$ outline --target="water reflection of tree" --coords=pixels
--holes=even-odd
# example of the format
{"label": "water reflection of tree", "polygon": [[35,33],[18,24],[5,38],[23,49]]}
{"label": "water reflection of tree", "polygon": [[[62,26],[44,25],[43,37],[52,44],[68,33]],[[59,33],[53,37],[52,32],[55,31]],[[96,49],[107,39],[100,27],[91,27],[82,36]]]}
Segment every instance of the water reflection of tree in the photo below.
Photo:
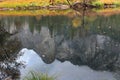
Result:
{"label": "water reflection of tree", "polygon": [[[96,13],[90,10],[83,9],[83,11],[81,10],[77,12],[83,13],[79,16],[80,15],[78,15],[81,19],[81,25],[77,26],[80,28],[82,27],[81,31],[83,32],[81,33],[87,32],[87,34],[92,33],[93,34],[97,34],[109,36],[111,38],[119,42],[120,40],[120,36],[119,38],[120,32],[120,26],[118,25],[120,25],[119,21],[120,15],[119,14],[117,15],[107,16],[109,17],[101,16],[97,16],[97,17],[93,14],[97,14]],[[92,17],[90,17],[91,14]]]}
{"label": "water reflection of tree", "polygon": [[[115,45],[119,45],[119,42],[115,40],[114,39],[111,35],[106,34],[106,33],[110,33],[109,34],[114,32],[117,31],[117,28],[112,28],[111,30],[107,30],[104,26],[101,22],[102,19],[105,24],[106,22],[105,16],[104,18],[103,16],[101,20],[99,17],[95,17],[93,20],[94,15],[93,17],[89,17],[89,14],[86,14],[90,11],[83,10],[82,15],[76,17],[70,18],[69,18],[65,16],[42,16],[40,20],[37,20],[33,17],[31,18],[29,23],[30,23],[32,31],[34,31],[34,29],[39,30],[37,27],[46,27],[48,28],[52,38],[54,38],[56,47],[56,54],[54,54],[58,57],[55,57],[61,61],[68,60],[72,62],[73,64],[82,65],[87,65],[94,69],[101,70],[113,70],[116,68],[115,65],[118,59],[119,55],[119,51],[120,47]],[[100,43],[98,39],[98,38],[102,37],[106,39],[100,39],[102,40],[106,40],[102,42],[104,43],[98,44]],[[97,25],[99,25],[103,26],[103,29],[99,28],[99,26]],[[103,31],[104,35],[99,32]],[[74,24],[74,22],[78,23],[81,23],[79,24]],[[118,35],[120,34],[116,32],[115,34]],[[100,46],[100,45],[103,45],[101,49]],[[75,22],[77,21],[75,20],[79,20],[80,21]],[[112,22],[108,20],[109,23]],[[119,38],[119,36],[118,36],[115,38]],[[104,33],[104,30],[105,31],[107,32]],[[118,24],[117,22],[116,26]],[[118,19],[117,21],[119,21]],[[107,23],[106,25],[108,25]],[[118,30],[119,32],[119,29]],[[61,54],[62,53],[64,54]]]}
{"label": "water reflection of tree", "polygon": [[[119,46],[119,30],[118,25],[120,24],[119,21],[119,15],[114,17],[97,17],[89,17],[88,11],[84,10],[82,13],[82,15],[75,17],[59,16],[40,16],[42,17],[38,20],[34,17],[30,17],[26,19],[26,16],[25,18],[28,22],[30,30],[33,34],[35,30],[36,31],[40,32],[42,28],[40,27],[46,27],[45,31],[46,31],[52,36],[47,41],[47,43],[41,45],[42,48],[38,48],[38,51],[43,48],[43,46],[48,46],[48,44],[49,43],[50,43],[50,40],[55,44],[55,48],[56,48],[54,56],[58,56],[59,57],[55,57],[61,61],[68,60],[72,62],[73,64],[82,65],[87,65],[91,67],[92,68],[102,70],[100,69],[113,70],[115,64],[118,58],[119,54],[118,55],[120,47]],[[15,52],[18,50],[19,46],[19,41],[15,40],[8,40],[7,39],[9,36],[7,31],[7,33],[0,36],[1,41],[0,39],[2,45],[7,49],[7,53],[13,54],[16,56]],[[14,21],[16,26],[19,26],[19,23],[21,23],[21,19],[19,22],[19,18],[16,18],[12,20]],[[101,36],[107,39],[101,39],[106,41],[102,44],[102,43],[99,45],[98,37],[99,39]],[[44,58],[46,59],[46,63],[50,63],[55,59],[53,59],[50,61],[51,58]],[[13,49],[8,45],[13,45],[15,49]],[[45,50],[49,52],[49,48],[45,49]],[[103,45],[102,49],[98,46]],[[13,55],[10,55],[8,56],[12,58]],[[40,36],[39,32],[36,36]],[[62,53],[65,53],[61,55],[63,56],[59,56]],[[112,27],[109,27],[109,25],[112,25]],[[10,51],[10,50],[15,50],[11,52]],[[13,41],[14,41],[17,43],[13,43]],[[1,57],[1,60],[3,60],[6,58],[2,59]],[[34,37],[34,35],[30,36],[33,37]],[[18,45],[18,46],[15,47],[15,45]],[[4,53],[6,52],[3,49]],[[29,40],[27,44],[30,42]],[[2,47],[1,45],[1,49],[2,51]],[[37,40],[32,39],[35,41]],[[43,35],[42,32],[41,35]],[[8,44],[7,45],[7,46],[4,45]],[[49,45],[51,46],[53,44]],[[35,48],[34,46],[33,50]],[[15,21],[18,20],[17,22]],[[113,23],[110,22],[115,22]],[[42,41],[38,42],[39,43]],[[115,21],[114,19],[115,17]],[[75,25],[74,23],[75,21]],[[114,36],[113,34],[114,32]]]}
{"label": "water reflection of tree", "polygon": [[[56,58],[62,61],[64,61],[64,59],[62,57],[64,57],[64,55],[69,54],[65,59],[70,61],[74,64],[81,65],[87,65],[94,69],[101,70],[114,70],[116,61],[118,60],[120,46],[119,48],[119,30],[117,27],[117,25],[119,25],[118,21],[119,16],[116,16],[114,21],[113,17],[108,17],[108,18],[100,16],[96,17],[93,19],[94,16],[92,17],[89,17],[89,11],[83,10],[82,15],[76,17],[70,18],[69,18],[65,16],[42,16],[40,20],[38,20],[34,17],[30,17],[29,22],[30,28],[33,33],[35,30],[40,32],[41,28],[42,27],[46,27],[48,28],[52,38],[54,38],[56,47],[56,54],[57,56],[63,52],[65,54],[58,58],[58,57]],[[77,27],[73,27],[72,20],[76,19],[79,20],[77,23],[81,23],[77,25]],[[99,44],[98,38],[102,37],[106,38],[101,40],[105,40],[103,43]],[[104,45],[103,46],[101,50],[100,45]],[[71,51],[75,52],[72,54],[71,54],[72,52]],[[112,25],[112,27],[108,26],[111,25]],[[65,45],[65,46],[63,45],[64,43]],[[113,22],[115,23],[110,23]],[[49,61],[51,62],[48,58]],[[92,20],[90,19],[92,18]],[[76,26],[76,24],[74,25]],[[114,32],[114,36],[113,34]],[[109,40],[108,38],[109,36]],[[116,35],[118,36],[115,36]]]}
{"label": "water reflection of tree", "polygon": [[21,64],[16,62],[16,61],[17,56],[18,58],[17,53],[20,49],[21,45],[20,47],[20,43],[17,39],[13,39],[12,41],[12,39],[8,39],[11,35],[11,34],[7,32],[4,28],[5,27],[0,24],[0,80],[4,80],[5,78],[10,77],[14,80],[15,78],[15,80],[20,77],[20,73],[19,69],[18,69]]}
{"label": "water reflection of tree", "polygon": [[[99,30],[101,29],[95,27],[97,26],[95,25],[94,20],[92,23],[86,20],[87,19],[85,13],[86,15],[86,10],[83,10],[83,15],[79,17],[82,19],[81,24],[76,29],[77,34],[77,38],[74,38],[71,42],[68,38],[68,41],[67,39],[61,42],[62,43],[58,45],[57,50],[58,51],[57,58],[58,59],[61,61],[69,60],[70,61],[74,64],[81,65],[87,65],[94,69],[99,70],[116,70],[116,62],[118,62],[119,56],[120,47],[120,43],[113,38],[112,36],[104,34],[100,34]],[[105,32],[111,33],[109,32],[113,33],[115,31],[114,28],[112,29]],[[104,27],[104,25],[101,26],[103,26],[103,30],[107,30]],[[86,25],[88,27],[90,27],[90,29],[86,29]],[[116,32],[117,36],[118,35],[120,34]],[[119,38],[119,36],[118,36],[115,38]],[[106,23],[105,19],[103,22],[105,22]],[[100,24],[101,23],[96,23],[98,24],[96,25]],[[65,45],[65,46],[63,45],[64,43]],[[120,66],[117,66],[118,67],[120,67]],[[65,35],[64,37],[66,37]]]}
{"label": "water reflection of tree", "polygon": [[120,25],[119,21],[120,15],[113,15],[108,17],[98,16],[98,17],[94,22],[90,24],[91,30],[95,33],[99,33],[99,34],[108,36],[116,41],[120,42],[120,36],[119,38],[120,34]]}
{"label": "water reflection of tree", "polygon": [[31,26],[29,26],[32,33],[36,30],[36,31],[40,32],[42,26],[43,27],[48,27],[49,29],[49,33],[50,31],[51,37],[52,37],[56,35],[58,35],[62,33],[64,33],[66,37],[67,38],[71,38],[72,36],[72,34],[73,36],[75,32],[75,28],[72,27],[72,23],[71,19],[65,16],[61,16],[63,15],[59,16],[42,16],[40,20],[38,20],[34,17],[30,17],[29,21],[29,25]]}
{"label": "water reflection of tree", "polygon": [[[90,22],[89,24],[87,23],[86,22],[86,18],[85,20],[86,15],[86,11],[87,10],[83,9],[82,19],[82,23],[81,27],[79,27],[78,31],[79,31],[78,35],[80,34],[82,34],[82,36],[80,35],[80,38],[84,37],[83,38],[83,44],[81,48],[79,48],[78,53],[80,53],[80,57],[77,57],[77,59],[81,62],[76,64],[82,64],[87,65],[94,69],[103,70],[101,69],[106,70],[115,70],[116,65],[115,67],[117,60],[118,62],[119,56],[119,50],[120,48],[119,43],[120,45],[119,41],[120,39],[119,34],[120,36],[119,32],[119,28],[115,26],[116,22],[115,21],[114,23],[111,19],[113,19],[113,17],[110,17],[110,21],[109,19],[107,22],[105,18],[105,21],[103,16],[101,19],[103,19],[100,21],[103,21],[104,25],[100,22],[99,24],[100,24],[99,26],[93,25],[96,24],[96,21],[97,21],[99,20],[95,20],[95,22],[93,21],[92,23],[94,23],[92,26]],[[89,48],[85,45],[87,45],[86,38],[92,35],[96,35],[96,37],[94,39],[95,44],[94,46],[90,46],[91,52],[88,51],[87,53],[86,49]],[[104,36],[105,41],[104,42],[102,45],[105,47],[102,50],[100,47],[99,42],[97,38],[97,34],[98,35]],[[89,31],[85,28],[86,26],[90,27],[90,30]],[[73,62],[75,62],[74,59]],[[113,23],[111,23],[112,21]],[[90,44],[92,44],[91,42]],[[93,49],[94,47],[94,51]],[[105,27],[106,26],[108,27]],[[108,38],[109,37],[111,38]]]}

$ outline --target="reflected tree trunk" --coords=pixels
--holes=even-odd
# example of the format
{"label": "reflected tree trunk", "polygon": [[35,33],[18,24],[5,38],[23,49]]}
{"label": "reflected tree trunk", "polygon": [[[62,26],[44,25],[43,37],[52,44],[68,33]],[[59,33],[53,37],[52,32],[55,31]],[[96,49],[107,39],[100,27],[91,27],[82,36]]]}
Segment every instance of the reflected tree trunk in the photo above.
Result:
{"label": "reflected tree trunk", "polygon": [[82,37],[80,36],[84,37],[86,35],[85,24],[85,17],[86,11],[87,10],[83,9],[82,14],[82,23],[80,27],[79,28],[79,37]]}

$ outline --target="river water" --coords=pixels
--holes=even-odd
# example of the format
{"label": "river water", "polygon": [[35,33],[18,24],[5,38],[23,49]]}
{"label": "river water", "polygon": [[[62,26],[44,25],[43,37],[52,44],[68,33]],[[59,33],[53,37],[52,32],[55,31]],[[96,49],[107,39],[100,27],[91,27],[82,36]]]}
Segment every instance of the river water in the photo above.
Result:
{"label": "river water", "polygon": [[106,16],[107,15],[96,15],[96,14],[83,11],[84,12],[77,12],[73,14],[65,15],[59,14],[61,15],[47,15],[25,16],[0,16],[0,80],[3,80],[8,77],[12,77],[13,79],[14,80],[24,80],[24,77],[29,75],[31,71],[35,72],[48,74],[50,76],[56,76],[56,80],[120,80],[119,75],[120,77],[120,14],[114,14]]}

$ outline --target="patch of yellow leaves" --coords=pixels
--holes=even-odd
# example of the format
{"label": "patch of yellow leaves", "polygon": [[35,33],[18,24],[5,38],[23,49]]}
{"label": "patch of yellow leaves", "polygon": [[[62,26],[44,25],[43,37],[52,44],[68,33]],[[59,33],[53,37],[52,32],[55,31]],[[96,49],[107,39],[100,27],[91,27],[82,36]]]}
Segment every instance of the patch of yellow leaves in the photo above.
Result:
{"label": "patch of yellow leaves", "polygon": [[78,27],[81,25],[81,19],[79,18],[74,18],[72,21],[73,27],[77,28]]}
{"label": "patch of yellow leaves", "polygon": [[99,0],[103,3],[106,3],[111,4],[119,0]]}

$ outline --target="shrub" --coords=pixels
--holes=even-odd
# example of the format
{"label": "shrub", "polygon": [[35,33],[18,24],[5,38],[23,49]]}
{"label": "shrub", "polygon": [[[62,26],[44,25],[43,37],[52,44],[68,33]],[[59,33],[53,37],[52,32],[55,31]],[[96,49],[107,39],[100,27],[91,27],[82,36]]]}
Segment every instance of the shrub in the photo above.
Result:
{"label": "shrub", "polygon": [[45,74],[32,72],[29,74],[32,76],[27,76],[23,79],[26,80],[55,80],[55,78],[51,76],[48,76],[48,74]]}

